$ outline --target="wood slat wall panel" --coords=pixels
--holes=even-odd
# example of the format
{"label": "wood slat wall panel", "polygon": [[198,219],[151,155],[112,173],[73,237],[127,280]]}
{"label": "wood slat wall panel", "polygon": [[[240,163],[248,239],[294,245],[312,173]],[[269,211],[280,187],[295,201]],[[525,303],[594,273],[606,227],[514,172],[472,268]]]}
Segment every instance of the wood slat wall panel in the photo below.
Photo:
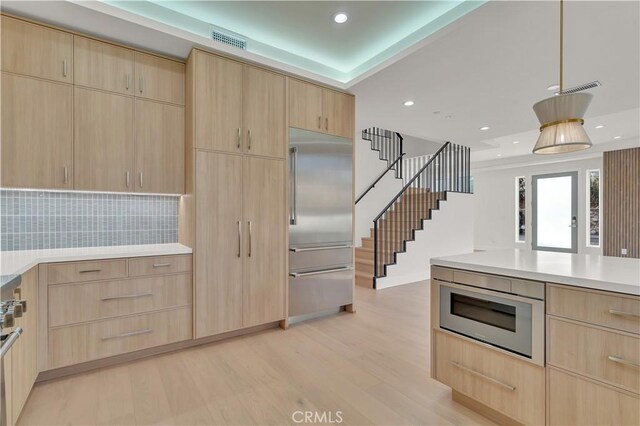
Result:
{"label": "wood slat wall panel", "polygon": [[640,258],[640,147],[622,150],[605,152],[603,160],[603,231],[603,255],[608,256],[621,256],[621,249],[626,248],[628,252],[627,257]]}

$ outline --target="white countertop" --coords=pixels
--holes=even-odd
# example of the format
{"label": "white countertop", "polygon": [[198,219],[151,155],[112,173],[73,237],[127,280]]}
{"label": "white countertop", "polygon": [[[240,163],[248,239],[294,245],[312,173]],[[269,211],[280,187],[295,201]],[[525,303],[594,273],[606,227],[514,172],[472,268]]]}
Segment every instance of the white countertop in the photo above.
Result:
{"label": "white countertop", "polygon": [[[170,244],[163,244],[141,245],[76,248],[16,251],[6,251],[0,252],[0,277],[19,275],[41,263],[61,262],[103,259],[137,257],[184,254],[192,253],[192,249],[181,244],[174,243]],[[4,284],[6,280],[0,280],[0,285]]]}
{"label": "white countertop", "polygon": [[431,264],[441,266],[514,277],[567,285],[636,295],[640,295],[640,259],[624,258],[595,255],[563,253],[512,249],[479,252],[431,259]]}

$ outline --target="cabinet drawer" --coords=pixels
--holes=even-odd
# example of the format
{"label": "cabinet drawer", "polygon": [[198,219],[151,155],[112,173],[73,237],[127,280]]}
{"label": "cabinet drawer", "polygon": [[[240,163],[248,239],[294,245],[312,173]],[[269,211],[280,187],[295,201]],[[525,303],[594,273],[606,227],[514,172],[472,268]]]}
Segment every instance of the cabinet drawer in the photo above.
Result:
{"label": "cabinet drawer", "polygon": [[435,378],[457,391],[482,403],[501,413],[522,423],[539,425],[545,423],[545,377],[543,368],[498,352],[494,350],[449,334],[435,331]]}
{"label": "cabinet drawer", "polygon": [[185,340],[192,338],[192,326],[191,307],[177,309],[121,318],[65,327],[49,329],[49,363],[51,368],[56,368],[162,345]]}
{"label": "cabinet drawer", "polygon": [[431,279],[437,279],[441,281],[453,282],[453,271],[450,269],[435,266],[431,266]]}
{"label": "cabinet drawer", "polygon": [[135,279],[55,286],[49,289],[49,326],[53,327],[81,322],[132,314],[191,304],[192,291],[191,274],[165,276],[140,278]]}
{"label": "cabinet drawer", "polygon": [[126,259],[120,259],[118,260],[108,260],[77,262],[73,262],[50,264],[47,269],[48,279],[48,284],[59,284],[121,278],[127,277],[127,270]]}
{"label": "cabinet drawer", "polygon": [[553,318],[549,318],[548,325],[548,363],[552,365],[621,387],[636,393],[640,392],[640,338],[633,335],[624,334]]}
{"label": "cabinet drawer", "polygon": [[455,270],[453,272],[453,281],[456,283],[471,285],[472,286],[486,288],[499,291],[507,292],[511,292],[511,282],[509,279],[495,276]]}
{"label": "cabinet drawer", "polygon": [[191,255],[178,255],[176,256],[169,256],[149,257],[130,259],[129,262],[129,276],[133,277],[136,276],[152,275],[169,274],[183,272],[191,272],[192,268],[192,264]]}
{"label": "cabinet drawer", "polygon": [[636,396],[608,387],[574,375],[557,370],[551,367],[548,374],[550,395],[549,396],[549,425],[582,425],[586,426],[605,425],[640,425],[640,399]]}
{"label": "cabinet drawer", "polygon": [[554,315],[630,332],[640,334],[640,297],[570,289],[571,288],[548,285],[547,313]]}

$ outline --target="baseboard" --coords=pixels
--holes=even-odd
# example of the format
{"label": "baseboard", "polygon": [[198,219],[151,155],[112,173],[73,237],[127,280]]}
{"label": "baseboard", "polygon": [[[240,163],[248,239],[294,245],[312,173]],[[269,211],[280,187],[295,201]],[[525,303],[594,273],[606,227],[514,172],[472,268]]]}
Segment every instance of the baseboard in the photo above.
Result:
{"label": "baseboard", "polygon": [[414,283],[420,281],[424,281],[429,279],[429,271],[427,270],[416,273],[403,275],[399,276],[378,278],[376,282],[376,290],[384,289],[402,285]]}

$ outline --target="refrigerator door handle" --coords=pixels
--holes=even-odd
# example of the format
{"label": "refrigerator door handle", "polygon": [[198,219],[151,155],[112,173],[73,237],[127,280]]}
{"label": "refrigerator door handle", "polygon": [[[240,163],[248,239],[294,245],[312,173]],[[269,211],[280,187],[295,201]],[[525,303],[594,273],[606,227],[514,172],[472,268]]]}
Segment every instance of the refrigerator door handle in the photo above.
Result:
{"label": "refrigerator door handle", "polygon": [[290,225],[297,225],[297,213],[296,209],[297,193],[297,147],[291,147],[289,151],[290,155],[290,221]]}
{"label": "refrigerator door handle", "polygon": [[304,248],[293,247],[289,248],[290,253],[291,252],[297,253],[299,252],[318,251],[322,250],[343,249],[351,248],[354,246],[350,245],[333,245],[331,246],[310,247]]}
{"label": "refrigerator door handle", "polygon": [[326,274],[331,273],[352,270],[352,266],[343,266],[345,267],[334,268],[322,270],[305,272],[295,272],[289,273],[289,276],[295,278],[299,278],[314,275]]}

